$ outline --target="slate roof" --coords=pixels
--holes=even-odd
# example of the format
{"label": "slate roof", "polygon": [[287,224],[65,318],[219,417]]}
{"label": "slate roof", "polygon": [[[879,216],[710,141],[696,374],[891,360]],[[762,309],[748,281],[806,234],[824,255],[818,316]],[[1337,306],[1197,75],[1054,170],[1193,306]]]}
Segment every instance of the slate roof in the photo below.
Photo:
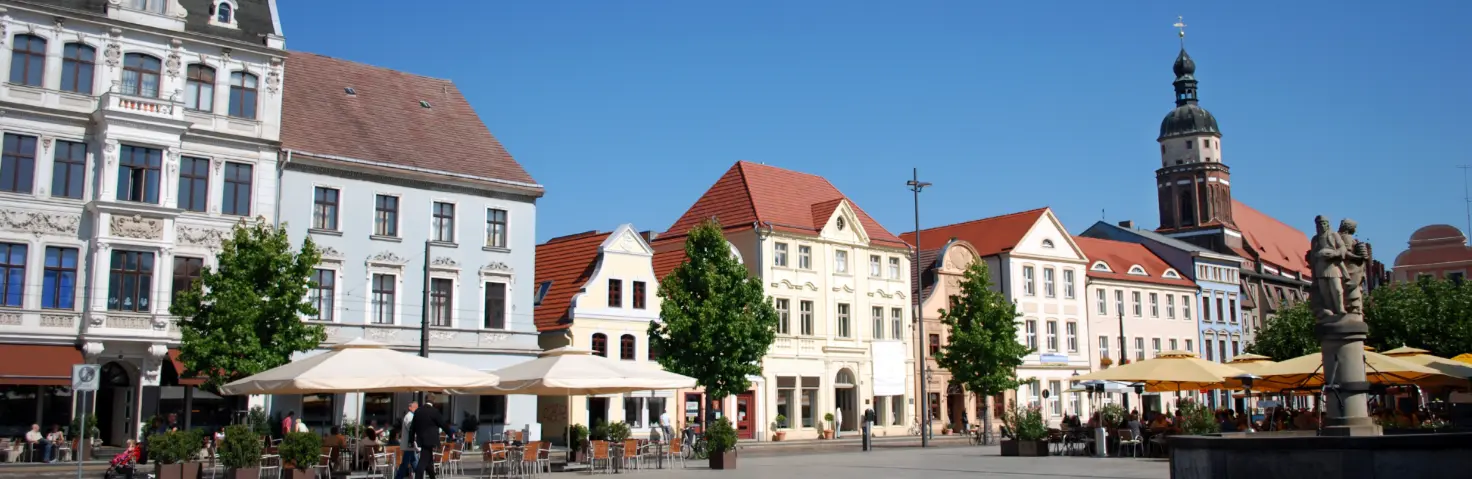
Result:
{"label": "slate roof", "polygon": [[453,82],[310,53],[291,52],[283,91],[282,148],[311,155],[339,157],[430,174],[461,176],[503,184],[540,197],[542,189],[485,126]]}
{"label": "slate roof", "polygon": [[[1193,288],[1197,285],[1192,281],[1185,278],[1184,273],[1177,271],[1178,278],[1167,278],[1162,275],[1171,268],[1166,261],[1155,254],[1142,244],[1079,236],[1073,236],[1074,241],[1083,251],[1090,262],[1087,275],[1093,278]],[[1145,276],[1128,274],[1133,265],[1140,265],[1146,272]],[[1093,264],[1102,260],[1112,270],[1108,272],[1095,270]]]}
{"label": "slate roof", "polygon": [[[982,258],[1010,251],[1018,244],[1049,208],[1044,207],[1037,209],[921,230],[920,237],[923,247],[956,238],[968,241]],[[901,234],[901,239],[910,244],[914,244],[915,235],[912,231]]]}
{"label": "slate roof", "polygon": [[[235,0],[239,5],[234,14],[237,28],[230,28],[210,25],[212,0],[177,0],[188,13],[185,19],[185,31],[259,45],[265,45],[265,36],[269,34],[281,34],[276,32],[269,0]],[[23,3],[28,3],[53,6],[71,10],[84,12],[105,17],[108,0],[19,0]]]}
{"label": "slate roof", "polygon": [[568,319],[573,299],[590,279],[596,267],[601,245],[612,233],[590,231],[583,233],[554,238],[536,247],[535,289],[539,289],[542,282],[552,281],[551,285],[541,302],[534,307],[534,321],[538,330],[543,332],[566,329],[571,326]]}

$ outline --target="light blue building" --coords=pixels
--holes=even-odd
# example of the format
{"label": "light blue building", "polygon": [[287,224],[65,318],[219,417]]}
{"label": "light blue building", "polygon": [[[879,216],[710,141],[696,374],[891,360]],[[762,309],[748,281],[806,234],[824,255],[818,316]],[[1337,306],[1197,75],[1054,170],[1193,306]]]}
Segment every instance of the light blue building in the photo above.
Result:
{"label": "light blue building", "polygon": [[[1197,297],[1197,323],[1200,329],[1199,354],[1203,359],[1226,363],[1239,354],[1251,339],[1251,328],[1245,328],[1241,312],[1242,304],[1240,269],[1243,259],[1236,256],[1222,254],[1148,230],[1134,228],[1132,222],[1126,221],[1118,225],[1099,221],[1083,232],[1082,236],[1142,244],[1177,270],[1197,283],[1199,289]],[[1230,391],[1220,391],[1217,396],[1209,398],[1208,403],[1213,407],[1221,407],[1230,401]]]}
{"label": "light blue building", "polygon": [[[421,321],[429,316],[429,357],[487,372],[531,359],[540,352],[533,316],[536,199],[544,192],[489,132],[453,83],[312,54],[293,52],[293,73],[285,82],[278,218],[286,224],[294,244],[309,235],[324,251],[311,297],[329,334],[323,348],[359,337],[384,343],[400,351],[418,353]],[[402,417],[411,394],[383,394],[275,396],[271,408],[276,418],[291,410],[316,430],[359,418],[384,424]],[[505,429],[529,429],[531,440],[540,436],[534,395],[441,397],[437,405],[456,426],[473,417],[481,438]]]}

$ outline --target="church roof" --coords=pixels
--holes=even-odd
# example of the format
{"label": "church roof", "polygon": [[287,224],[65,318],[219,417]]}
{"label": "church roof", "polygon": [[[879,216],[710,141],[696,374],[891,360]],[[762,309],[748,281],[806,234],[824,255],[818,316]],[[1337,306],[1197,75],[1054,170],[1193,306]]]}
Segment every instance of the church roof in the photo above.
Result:
{"label": "church roof", "polygon": [[1306,279],[1312,276],[1312,271],[1307,262],[1307,255],[1310,245],[1308,236],[1301,231],[1234,199],[1232,203],[1233,217],[1243,237],[1243,242],[1251,251],[1237,251],[1238,255],[1262,262],[1281,271],[1286,274],[1299,273]]}

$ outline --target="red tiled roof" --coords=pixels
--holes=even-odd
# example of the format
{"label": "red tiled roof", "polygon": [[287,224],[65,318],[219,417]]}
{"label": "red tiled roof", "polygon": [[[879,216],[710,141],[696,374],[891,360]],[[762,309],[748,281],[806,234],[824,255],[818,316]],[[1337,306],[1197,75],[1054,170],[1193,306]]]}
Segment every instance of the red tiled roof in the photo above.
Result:
{"label": "red tiled roof", "polygon": [[756,222],[769,223],[774,230],[817,236],[841,200],[848,200],[872,244],[900,248],[909,248],[907,244],[882,226],[823,177],[746,161],[739,161],[734,165],[673,224],[657,241],[680,238],[701,221],[714,217],[726,228],[746,227]]}
{"label": "red tiled roof", "polygon": [[[962,239],[970,243],[981,257],[996,255],[1013,249],[1049,208],[1044,207],[1037,209],[927,229],[920,231],[922,246],[938,244],[943,244],[952,238]],[[906,232],[899,237],[908,244],[914,244],[915,236],[913,232]]]}
{"label": "red tiled roof", "polygon": [[685,262],[686,258],[683,240],[679,240],[674,246],[668,246],[674,243],[666,243],[666,247],[672,247],[672,249],[656,252],[652,260],[652,266],[656,277],[661,281],[678,266]]}
{"label": "red tiled roof", "polygon": [[1436,265],[1446,267],[1452,267],[1472,260],[1472,248],[1467,245],[1466,237],[1456,227],[1448,225],[1430,225],[1419,229],[1411,235],[1408,249],[1397,255],[1394,265],[1396,269],[1411,267]]}
{"label": "red tiled roof", "polygon": [[592,231],[555,238],[536,247],[535,281],[540,284],[549,280],[553,283],[539,305],[535,305],[534,320],[538,331],[554,331],[568,328],[571,324],[567,321],[574,296],[580,292],[595,270],[600,246],[611,233]]}
{"label": "red tiled roof", "polygon": [[[452,81],[426,77],[310,53],[291,52],[283,88],[281,148],[301,153],[360,160],[398,168],[447,173],[504,183],[540,196],[543,190],[489,131]],[[347,95],[345,88],[353,88],[356,95]],[[429,108],[422,107],[421,101],[428,102]]]}
{"label": "red tiled roof", "polygon": [[[1090,261],[1090,267],[1087,272],[1088,277],[1121,281],[1139,282],[1182,287],[1196,287],[1195,283],[1183,277],[1173,279],[1163,277],[1163,273],[1171,267],[1142,244],[1079,236],[1073,236],[1074,240]],[[1113,272],[1096,271],[1092,268],[1093,262],[1102,261],[1108,265]],[[1140,265],[1149,276],[1132,275],[1127,273],[1133,265]],[[1177,271],[1178,276],[1182,273]]]}
{"label": "red tiled roof", "polygon": [[1250,247],[1254,257],[1287,273],[1301,273],[1306,279],[1313,274],[1305,259],[1310,245],[1308,236],[1301,231],[1277,220],[1234,199],[1233,206],[1234,221],[1240,228],[1245,241]]}

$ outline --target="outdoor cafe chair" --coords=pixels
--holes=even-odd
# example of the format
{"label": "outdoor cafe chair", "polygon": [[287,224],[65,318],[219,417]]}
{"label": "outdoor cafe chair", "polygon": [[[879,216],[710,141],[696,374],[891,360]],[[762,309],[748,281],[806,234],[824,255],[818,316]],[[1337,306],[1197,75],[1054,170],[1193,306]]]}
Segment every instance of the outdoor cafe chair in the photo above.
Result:
{"label": "outdoor cafe chair", "polygon": [[262,455],[258,477],[262,479],[268,478],[280,478],[282,468],[279,455],[271,454]]}
{"label": "outdoor cafe chair", "polygon": [[551,443],[547,441],[539,442],[539,447],[537,450],[536,462],[537,470],[541,472],[551,473],[551,463],[550,459]]}
{"label": "outdoor cafe chair", "polygon": [[1125,449],[1129,448],[1134,457],[1139,457],[1141,453],[1141,448],[1144,442],[1136,435],[1134,431],[1127,429],[1120,429],[1119,454],[1123,456]]}
{"label": "outdoor cafe chair", "polygon": [[591,441],[589,444],[590,457],[589,466],[589,472],[592,473],[598,470],[598,465],[601,461],[604,467],[605,471],[611,466],[612,460],[610,453],[610,444],[606,441]]}
{"label": "outdoor cafe chair", "polygon": [[319,471],[318,475],[329,478],[332,478],[332,465],[334,458],[334,448],[330,446],[322,446],[319,456],[319,462],[311,468]]}
{"label": "outdoor cafe chair", "polygon": [[496,471],[499,469],[506,472],[502,476],[510,477],[509,453],[505,444],[497,442],[487,442],[483,445],[482,452],[482,459],[483,463],[482,470],[482,477],[496,477]]}
{"label": "outdoor cafe chair", "polygon": [[623,443],[623,454],[621,459],[623,460],[623,468],[628,469],[628,468],[639,469],[641,465],[640,460],[642,456],[638,440],[634,439],[626,439]]}
{"label": "outdoor cafe chair", "polygon": [[538,472],[538,457],[541,441],[533,441],[526,444],[522,449],[522,453],[518,463],[518,469],[527,475],[533,475]]}

